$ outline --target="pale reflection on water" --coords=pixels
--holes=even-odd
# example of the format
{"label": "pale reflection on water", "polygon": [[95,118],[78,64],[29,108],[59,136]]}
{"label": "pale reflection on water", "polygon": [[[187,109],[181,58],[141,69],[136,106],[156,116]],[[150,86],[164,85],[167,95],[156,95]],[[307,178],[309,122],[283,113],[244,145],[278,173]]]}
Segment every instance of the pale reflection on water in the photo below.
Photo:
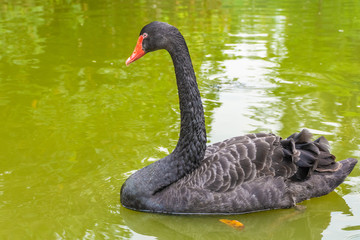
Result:
{"label": "pale reflection on water", "polygon": [[[324,239],[328,240],[347,239],[360,239],[360,200],[358,195],[349,193],[343,197],[350,209],[350,213],[347,213],[335,211],[331,213],[331,221],[329,225],[322,233]],[[349,181],[346,182],[349,184]]]}
{"label": "pale reflection on water", "polygon": [[[279,101],[279,97],[269,95],[270,90],[276,87],[275,72],[279,64],[277,59],[271,58],[271,50],[279,51],[279,47],[283,53],[287,53],[284,48],[283,39],[277,37],[281,34],[282,24],[280,20],[274,27],[274,37],[269,37],[268,33],[264,32],[245,33],[229,34],[233,43],[225,44],[225,50],[223,50],[225,60],[220,62],[221,70],[221,74],[217,73],[215,77],[223,81],[223,90],[219,95],[219,100],[222,104],[221,107],[214,112],[214,121],[212,127],[218,131],[213,131],[211,140],[214,142],[223,140],[232,137],[234,134],[239,135],[258,131],[271,132],[275,133],[281,129],[281,124],[278,120],[281,114],[281,109],[270,108]],[[282,19],[280,15],[276,19]],[[210,79],[214,77],[210,75]]]}

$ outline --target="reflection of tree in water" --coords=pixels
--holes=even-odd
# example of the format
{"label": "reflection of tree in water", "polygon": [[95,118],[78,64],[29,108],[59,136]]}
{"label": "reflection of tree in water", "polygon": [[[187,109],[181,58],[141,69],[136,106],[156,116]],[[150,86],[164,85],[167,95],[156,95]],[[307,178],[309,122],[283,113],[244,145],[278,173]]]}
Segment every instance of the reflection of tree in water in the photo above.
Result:
{"label": "reflection of tree in water", "polygon": [[[170,149],[176,144],[179,128],[178,104],[173,69],[163,70],[162,65],[171,66],[170,58],[154,54],[144,63],[153,63],[140,65],[141,71],[128,69],[125,73],[123,62],[130,53],[140,28],[147,21],[160,17],[166,19],[171,18],[180,22],[189,17],[195,18],[195,14],[188,14],[202,8],[200,15],[208,14],[201,4],[189,2],[177,3],[159,3],[152,1],[141,3],[134,1],[121,1],[114,3],[110,1],[73,1],[45,3],[41,6],[37,2],[27,1],[26,3],[8,4],[2,16],[7,21],[12,21],[11,16],[22,16],[26,20],[19,23],[14,21],[14,26],[8,31],[4,31],[4,37],[0,39],[6,48],[6,53],[1,60],[2,73],[4,77],[0,78],[0,83],[12,86],[2,89],[8,89],[4,97],[8,106],[15,105],[22,99],[29,106],[33,103],[37,108],[33,115],[36,125],[52,127],[54,139],[62,135],[62,139],[78,139],[84,130],[84,126],[89,129],[93,129],[104,121],[110,130],[98,132],[96,138],[88,138],[92,146],[102,134],[107,143],[119,139],[122,144],[118,156],[125,154],[127,158],[132,158],[140,153],[139,159],[144,159],[152,155],[142,149],[154,150],[159,145]],[[210,127],[212,109],[219,105],[216,101],[216,88],[203,88],[199,77],[200,86],[206,104],[207,122]],[[138,27],[134,26],[130,28],[127,23],[130,17],[137,20]],[[71,150],[75,141],[63,142],[58,145],[67,145]],[[6,107],[4,113],[8,116],[12,108]],[[117,136],[108,136],[120,129]],[[198,32],[193,38],[202,38]],[[159,157],[165,153],[160,153],[153,157]],[[192,51],[195,59],[197,51]],[[186,10],[181,6],[190,6]],[[24,108],[17,112],[29,110]],[[196,62],[195,67],[202,65]],[[143,147],[152,143],[153,146]],[[155,137],[158,142],[152,142]],[[43,134],[49,136],[48,132]],[[126,15],[127,10],[130,15]]]}

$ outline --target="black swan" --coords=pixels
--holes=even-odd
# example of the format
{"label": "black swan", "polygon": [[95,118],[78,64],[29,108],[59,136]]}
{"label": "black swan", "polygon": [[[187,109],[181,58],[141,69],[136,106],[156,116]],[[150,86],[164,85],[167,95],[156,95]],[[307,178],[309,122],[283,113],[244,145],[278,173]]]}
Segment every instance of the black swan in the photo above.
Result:
{"label": "black swan", "polygon": [[305,129],[283,140],[274,134],[260,133],[236,137],[221,142],[206,146],[206,134],[203,108],[192,64],[186,43],[178,29],[171,25],[161,22],[152,22],[144,27],[141,31],[134,52],[126,61],[126,66],[149,52],[164,49],[168,51],[173,61],[177,82],[181,115],[181,127],[179,139],[176,147],[171,154],[139,170],[130,176],[122,186],[120,195],[122,205],[127,208],[138,211],[173,214],[237,214],[256,211],[284,208],[289,208],[304,200],[328,194],[341,184],[357,163],[357,159],[349,158],[339,162],[335,162],[335,157],[329,151],[328,141],[323,137],[310,142],[311,134]]}

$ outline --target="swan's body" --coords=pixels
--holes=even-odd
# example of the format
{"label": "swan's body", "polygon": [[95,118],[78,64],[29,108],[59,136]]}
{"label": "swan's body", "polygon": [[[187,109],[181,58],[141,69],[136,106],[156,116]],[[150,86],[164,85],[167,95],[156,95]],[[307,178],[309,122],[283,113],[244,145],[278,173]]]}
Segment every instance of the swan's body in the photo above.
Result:
{"label": "swan's body", "polygon": [[357,163],[356,159],[351,158],[335,163],[335,157],[330,153],[327,140],[322,137],[314,142],[310,141],[311,135],[306,129],[284,140],[272,134],[253,134],[232,138],[206,147],[206,135],[203,109],[194,71],[185,41],[179,31],[174,27],[165,23],[153,22],[143,28],[133,55],[126,61],[127,65],[141,57],[148,52],[166,48],[172,57],[175,69],[179,95],[181,115],[181,129],[178,143],[174,151],[169,155],[136,172],[127,179],[121,190],[121,205],[134,210],[165,213],[202,214],[232,214],[281,208],[288,208],[303,200],[327,194],[341,184]]}

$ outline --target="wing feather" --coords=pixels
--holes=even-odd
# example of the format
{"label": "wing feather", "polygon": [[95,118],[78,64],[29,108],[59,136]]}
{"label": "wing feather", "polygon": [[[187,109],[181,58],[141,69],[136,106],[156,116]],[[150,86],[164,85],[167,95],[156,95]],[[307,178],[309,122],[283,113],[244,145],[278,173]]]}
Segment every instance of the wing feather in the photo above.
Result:
{"label": "wing feather", "polygon": [[204,189],[215,192],[226,192],[231,191],[244,184],[260,177],[275,176],[282,176],[287,178],[293,175],[296,170],[296,166],[292,160],[288,160],[284,162],[284,156],[283,149],[280,143],[281,138],[271,134],[259,133],[257,134],[250,134],[243,136],[236,137],[208,146],[204,159],[200,167],[187,177],[188,181],[184,180],[182,184],[190,184],[192,187]]}

